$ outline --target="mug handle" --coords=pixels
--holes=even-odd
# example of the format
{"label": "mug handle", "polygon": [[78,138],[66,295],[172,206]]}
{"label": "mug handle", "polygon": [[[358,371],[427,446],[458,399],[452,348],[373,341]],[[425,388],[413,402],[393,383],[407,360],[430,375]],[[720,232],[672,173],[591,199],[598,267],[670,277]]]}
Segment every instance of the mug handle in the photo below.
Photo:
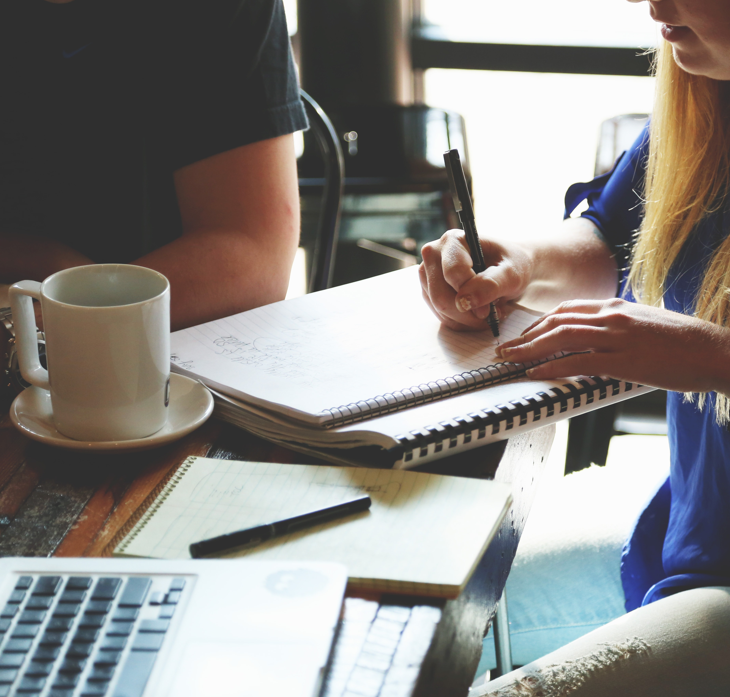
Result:
{"label": "mug handle", "polygon": [[21,375],[29,383],[45,390],[50,390],[48,371],[42,367],[39,357],[37,331],[32,299],[41,300],[41,283],[27,280],[16,283],[9,288],[9,295],[11,308],[16,334],[16,345]]}

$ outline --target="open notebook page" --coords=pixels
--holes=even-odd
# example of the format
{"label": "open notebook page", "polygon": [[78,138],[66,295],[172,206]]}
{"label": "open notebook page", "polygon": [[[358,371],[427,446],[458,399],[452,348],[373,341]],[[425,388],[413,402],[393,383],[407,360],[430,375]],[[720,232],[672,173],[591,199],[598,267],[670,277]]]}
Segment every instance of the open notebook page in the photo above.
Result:
{"label": "open notebook page", "polygon": [[344,563],[354,587],[454,597],[464,585],[506,512],[510,500],[509,487],[496,482],[390,470],[244,462],[191,458],[181,468],[182,473],[162,495],[115,551],[117,555],[168,558],[189,558],[188,544],[210,537],[282,519],[353,498],[363,491],[372,498],[371,510],[272,540],[244,553],[259,559],[326,560]]}
{"label": "open notebook page", "polygon": [[[171,347],[174,370],[200,378],[210,386],[230,395],[316,423],[320,412],[498,363],[495,352],[496,342],[488,328],[481,332],[456,332],[442,326],[423,301],[416,267],[259,308],[172,334]],[[517,308],[501,325],[501,341],[515,337],[536,318],[534,313]]]}

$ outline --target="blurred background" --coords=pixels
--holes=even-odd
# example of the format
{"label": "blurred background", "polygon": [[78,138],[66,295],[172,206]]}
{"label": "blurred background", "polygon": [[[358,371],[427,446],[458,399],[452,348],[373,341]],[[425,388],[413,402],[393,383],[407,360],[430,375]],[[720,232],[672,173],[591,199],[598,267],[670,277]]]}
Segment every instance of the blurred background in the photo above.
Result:
{"label": "blurred background", "polygon": [[[305,89],[324,106],[337,126],[345,154],[346,186],[335,283],[340,283],[413,261],[399,252],[418,258],[419,247],[445,229],[443,204],[435,194],[443,190],[446,175],[438,169],[442,151],[449,146],[468,149],[466,160],[480,233],[521,234],[549,228],[562,218],[564,192],[571,183],[593,178],[602,122],[618,115],[650,112],[654,87],[645,50],[655,46],[658,26],[650,20],[647,5],[611,0],[524,0],[519,3],[471,0],[284,0],[291,34]],[[423,130],[420,153],[407,142],[389,162],[387,152],[372,152],[369,126],[379,141],[397,129],[397,117],[410,117],[420,104],[431,108],[418,125],[410,120],[404,131]],[[309,201],[303,189],[305,242],[316,217],[318,199],[314,187]],[[303,178],[315,182],[318,164],[305,156],[300,167]],[[465,139],[453,138],[456,118],[443,117],[443,111],[463,118]],[[376,255],[384,251],[376,245],[384,245],[394,253],[380,268]],[[357,244],[366,239],[375,244],[365,250]],[[415,161],[425,157],[434,172]],[[389,141],[392,153],[400,146]],[[370,117],[353,118],[353,112]]]}

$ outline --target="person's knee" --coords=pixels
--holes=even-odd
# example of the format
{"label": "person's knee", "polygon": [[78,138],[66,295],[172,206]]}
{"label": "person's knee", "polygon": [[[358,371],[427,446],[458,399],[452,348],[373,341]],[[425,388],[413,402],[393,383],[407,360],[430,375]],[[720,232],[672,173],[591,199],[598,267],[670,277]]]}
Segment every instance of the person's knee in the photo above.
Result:
{"label": "person's knee", "polygon": [[611,676],[616,677],[616,670],[625,671],[638,662],[644,661],[650,653],[650,647],[642,640],[636,637],[618,642],[611,642],[600,645],[595,650],[575,658],[554,663],[544,664],[538,661],[522,669],[517,670],[485,686],[485,691],[478,693],[486,697],[560,697],[571,694],[583,694],[587,688],[590,692],[590,687],[611,682]]}
{"label": "person's knee", "polygon": [[724,697],[730,693],[730,662],[726,661],[730,650],[730,588],[700,588],[679,593],[637,610],[524,667],[483,686],[477,694],[487,697],[561,697],[565,695],[601,697],[617,694],[655,696],[701,694],[705,697]]}

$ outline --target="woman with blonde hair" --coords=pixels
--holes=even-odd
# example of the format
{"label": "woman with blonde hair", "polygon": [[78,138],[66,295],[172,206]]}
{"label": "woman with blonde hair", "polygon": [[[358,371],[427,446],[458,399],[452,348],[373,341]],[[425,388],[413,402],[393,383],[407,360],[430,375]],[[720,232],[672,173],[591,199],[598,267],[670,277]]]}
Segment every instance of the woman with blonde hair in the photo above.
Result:
{"label": "woman with blonde hair", "polygon": [[475,276],[462,232],[453,230],[423,249],[421,280],[426,300],[444,324],[456,329],[482,329],[492,301],[502,313],[509,300],[558,304],[520,337],[499,347],[504,360],[526,363],[564,350],[568,356],[536,366],[527,375],[538,380],[589,374],[604,375],[669,390],[667,412],[671,458],[669,480],[644,512],[626,549],[622,571],[627,614],[548,655],[481,688],[479,694],[496,696],[621,695],[729,695],[730,683],[730,234],[730,3],[725,0],[648,0],[652,18],[661,24],[662,41],[656,55],[656,101],[650,125],[608,176],[570,189],[565,202],[569,211],[584,197],[589,207],[580,217],[566,220],[558,234],[523,241],[482,239],[487,271]]}

